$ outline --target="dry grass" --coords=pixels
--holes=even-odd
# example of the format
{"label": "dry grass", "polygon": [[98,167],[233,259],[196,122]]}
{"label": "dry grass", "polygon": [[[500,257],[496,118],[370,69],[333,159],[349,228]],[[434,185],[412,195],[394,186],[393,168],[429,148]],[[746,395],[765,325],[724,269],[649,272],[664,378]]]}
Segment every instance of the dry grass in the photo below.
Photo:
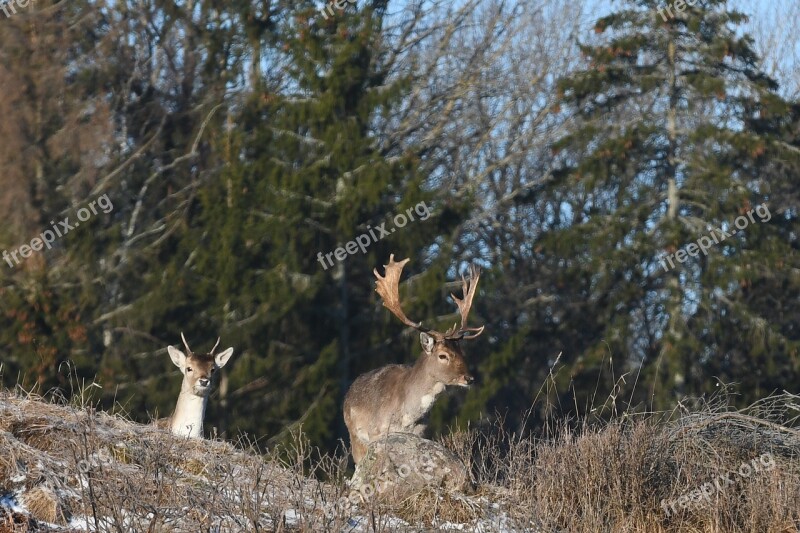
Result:
{"label": "dry grass", "polygon": [[[449,446],[468,462],[479,490],[491,501],[505,509],[514,523],[537,531],[558,532],[792,532],[800,531],[800,430],[794,428],[800,415],[800,396],[785,394],[771,397],[742,411],[728,411],[724,405],[698,405],[692,413],[682,408],[672,413],[624,415],[610,422],[551,428],[547,439],[522,439],[496,428],[481,432],[457,433],[448,438]],[[682,495],[694,495],[695,502],[681,500]],[[708,493],[704,500],[701,488],[707,483]]]}
{"label": "dry grass", "polygon": [[[51,401],[18,393],[0,392],[0,532],[94,530],[99,531],[424,531],[443,528],[448,524],[464,524],[464,530],[570,532],[792,532],[800,530],[800,432],[792,427],[800,410],[800,397],[790,395],[774,396],[744,411],[727,411],[721,406],[700,406],[692,410],[658,415],[623,415],[610,423],[551,428],[547,438],[533,440],[506,433],[499,426],[451,434],[444,443],[467,462],[475,482],[474,494],[458,495],[426,491],[392,508],[373,500],[350,512],[334,504],[348,493],[344,458],[321,455],[298,436],[292,448],[263,454],[245,442],[187,441],[150,426],[145,426],[83,406]],[[660,501],[675,500],[765,454],[774,459],[771,467],[735,477],[734,482],[714,491],[707,502],[685,508],[678,504],[666,513]]]}
{"label": "dry grass", "polygon": [[[29,529],[8,529],[14,531],[41,530],[41,522],[59,525],[102,531],[189,531],[194,532],[216,528],[222,531],[270,531],[282,527],[284,517],[299,515],[298,526],[309,529],[325,529],[336,526],[337,517],[325,518],[321,506],[332,498],[333,488],[302,475],[300,468],[263,457],[241,443],[238,447],[219,441],[184,440],[151,426],[137,424],[93,410],[43,401],[39,398],[5,392],[0,394],[0,495],[9,494],[36,519],[28,524]],[[0,515],[0,532],[5,527]],[[14,518],[7,512],[6,522]]]}

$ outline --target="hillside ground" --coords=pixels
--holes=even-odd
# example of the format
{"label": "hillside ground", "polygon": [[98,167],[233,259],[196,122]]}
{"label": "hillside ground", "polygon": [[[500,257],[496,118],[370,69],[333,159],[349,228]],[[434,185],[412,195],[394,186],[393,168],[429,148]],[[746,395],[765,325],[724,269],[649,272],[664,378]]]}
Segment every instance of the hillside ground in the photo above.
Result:
{"label": "hillside ground", "polygon": [[[35,531],[181,532],[216,531],[406,531],[679,532],[723,532],[784,533],[800,531],[800,432],[796,428],[800,397],[788,394],[773,396],[741,412],[707,404],[660,414],[623,414],[606,423],[554,424],[538,438],[521,438],[497,426],[452,433],[442,441],[465,461],[473,475],[474,489],[470,494],[446,494],[431,490],[393,507],[347,491],[348,460],[343,454],[333,456],[317,453],[299,435],[290,446],[264,453],[244,441],[190,440],[76,403],[43,398],[17,391],[1,391],[0,396],[0,533]],[[341,505],[349,495],[357,505]]]}

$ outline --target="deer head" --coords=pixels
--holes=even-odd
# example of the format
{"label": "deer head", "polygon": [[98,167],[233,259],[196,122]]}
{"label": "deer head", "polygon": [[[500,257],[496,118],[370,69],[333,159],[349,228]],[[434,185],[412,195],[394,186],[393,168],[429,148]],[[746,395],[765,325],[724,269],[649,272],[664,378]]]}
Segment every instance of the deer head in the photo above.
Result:
{"label": "deer head", "polygon": [[456,324],[444,332],[435,331],[410,320],[402,310],[399,299],[399,280],[404,266],[409,260],[408,258],[396,263],[392,254],[388,265],[384,266],[386,274],[382,277],[375,268],[376,284],[376,291],[381,296],[384,306],[406,325],[420,331],[420,341],[423,351],[423,362],[426,366],[430,375],[446,385],[469,386],[475,379],[470,375],[459,341],[473,339],[482,334],[484,327],[466,327],[467,320],[480,276],[480,269],[471,265],[469,279],[462,277],[462,299],[451,294],[461,316],[460,326]]}
{"label": "deer head", "polygon": [[225,365],[233,354],[233,348],[229,348],[215,356],[214,351],[220,342],[220,338],[208,354],[196,354],[191,351],[182,332],[181,334],[182,340],[186,349],[186,353],[172,346],[168,346],[168,352],[172,361],[181,371],[184,377],[182,390],[191,391],[195,396],[206,397],[211,389],[211,379],[215,371]]}

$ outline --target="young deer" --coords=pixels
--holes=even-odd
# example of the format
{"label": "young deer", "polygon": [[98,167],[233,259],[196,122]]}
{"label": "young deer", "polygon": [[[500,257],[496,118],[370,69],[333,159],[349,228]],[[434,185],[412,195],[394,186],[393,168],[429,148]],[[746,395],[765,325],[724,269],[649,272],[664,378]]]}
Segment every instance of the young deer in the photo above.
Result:
{"label": "young deer", "polygon": [[168,352],[172,361],[181,371],[183,378],[181,389],[174,412],[170,417],[158,420],[157,425],[161,427],[169,428],[172,433],[180,436],[198,438],[203,438],[203,419],[211,387],[211,380],[214,372],[225,365],[233,354],[233,348],[229,348],[215,356],[214,351],[219,344],[220,338],[208,354],[196,354],[191,351],[182,332],[181,337],[186,349],[186,353],[172,346],[168,346]]}
{"label": "young deer", "polygon": [[482,333],[485,328],[466,328],[466,323],[480,275],[479,269],[471,266],[469,282],[462,275],[463,300],[451,295],[461,315],[461,326],[457,329],[456,325],[442,333],[427,328],[408,319],[401,308],[399,300],[398,286],[403,267],[410,259],[396,262],[391,254],[389,264],[385,266],[385,277],[381,277],[375,268],[376,289],[383,301],[383,305],[405,324],[419,331],[423,353],[413,366],[392,364],[363,374],[355,380],[346,394],[344,402],[344,419],[350,435],[353,458],[357,464],[365,453],[369,443],[393,432],[410,432],[421,435],[426,427],[421,421],[429,411],[435,399],[448,385],[469,386],[475,379],[469,374],[460,343],[461,339],[474,339]]}

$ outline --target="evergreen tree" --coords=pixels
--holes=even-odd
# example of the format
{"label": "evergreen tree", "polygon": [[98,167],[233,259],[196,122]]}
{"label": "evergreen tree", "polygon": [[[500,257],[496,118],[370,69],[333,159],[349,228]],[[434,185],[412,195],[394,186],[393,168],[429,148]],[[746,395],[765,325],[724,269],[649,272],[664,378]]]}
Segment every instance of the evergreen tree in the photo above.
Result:
{"label": "evergreen tree", "polygon": [[[176,263],[182,262],[191,248],[194,254],[189,279],[176,264],[168,269],[171,277],[188,283],[180,291],[189,308],[210,310],[194,320],[208,322],[204,329],[220,330],[245,349],[232,368],[227,396],[230,427],[279,441],[299,424],[314,443],[331,447],[345,435],[340,408],[344,391],[360,372],[391,362],[407,360],[419,351],[416,338],[386,344],[387,328],[375,325],[392,323],[375,298],[373,268],[386,262],[390,253],[417,258],[413,269],[425,269],[421,252],[451,225],[439,227],[431,194],[422,191],[423,177],[415,171],[415,155],[382,146],[375,127],[391,106],[397,105],[408,86],[406,79],[388,79],[382,68],[381,32],[385,6],[379,2],[356,9],[351,7],[324,20],[312,2],[299,2],[279,16],[277,45],[286,57],[289,91],[270,85],[268,73],[255,79],[254,89],[217,148],[227,154],[223,174],[200,191],[197,216],[191,220],[191,237]],[[414,309],[436,300],[440,294],[427,290],[443,278],[442,268],[433,268],[425,278],[414,283]],[[330,253],[361,236],[365,247],[338,261]],[[391,218],[398,213],[409,219],[404,229]],[[391,234],[377,241],[379,227],[385,225]]]}
{"label": "evergreen tree", "polygon": [[[4,140],[0,155],[0,189],[4,194],[0,206],[5,214],[0,236],[0,248],[8,253],[0,268],[0,345],[5,353],[3,383],[37,389],[41,394],[55,387],[68,388],[70,376],[93,376],[97,361],[90,348],[86,318],[97,303],[89,274],[75,264],[84,259],[76,243],[110,221],[105,215],[97,216],[77,228],[76,211],[86,206],[85,195],[100,174],[98,164],[110,135],[108,92],[102,82],[104,74],[100,51],[108,40],[108,23],[101,9],[95,9],[94,3],[82,1],[65,4],[45,0],[22,7],[14,3],[6,5],[0,30],[0,84],[6,87],[0,107],[3,119],[0,131]],[[63,235],[52,230],[66,218],[74,229]]]}
{"label": "evergreen tree", "polygon": [[[581,121],[555,148],[564,151],[565,169],[551,187],[572,189],[574,198],[561,210],[570,223],[563,231],[553,232],[550,251],[563,259],[566,283],[586,287],[584,311],[604,327],[594,331],[581,352],[569,353],[575,384],[586,403],[599,373],[605,375],[601,362],[613,356],[619,378],[621,368],[628,372],[626,394],[635,386],[637,397],[656,409],[667,407],[686,394],[712,392],[715,378],[739,382],[742,403],[798,381],[797,335],[788,316],[770,310],[752,294],[752,288],[777,283],[788,293],[797,293],[797,279],[789,273],[799,265],[796,246],[781,227],[795,222],[796,212],[765,215],[775,199],[771,193],[798,176],[762,172],[767,156],[797,162],[797,151],[786,146],[785,128],[777,127],[790,108],[776,93],[776,83],[759,71],[749,36],[738,36],[735,29],[745,16],[729,9],[723,0],[711,0],[665,14],[657,1],[625,1],[617,12],[598,20],[595,31],[606,36],[602,43],[582,46],[588,67],[561,82],[563,106]],[[612,392],[610,379],[601,391]]]}
{"label": "evergreen tree", "polygon": [[201,198],[223,178],[224,158],[223,143],[226,118],[236,103],[227,93],[244,82],[247,41],[240,30],[244,19],[242,4],[156,2],[144,7],[133,1],[114,6],[120,21],[115,27],[116,45],[109,53],[113,73],[115,123],[126,142],[114,153],[114,180],[105,184],[117,201],[115,212],[117,234],[102,248],[99,277],[103,282],[102,304],[96,311],[97,337],[103,338],[103,358],[99,365],[106,390],[105,405],[120,402],[142,422],[154,414],[169,415],[177,396],[180,380],[166,353],[167,344],[180,345],[180,332],[184,332],[193,350],[209,350],[219,334],[228,345],[235,344],[220,327],[224,310],[207,299],[198,282],[218,279],[218,272],[198,272],[195,262],[206,250],[191,229],[203,215]]}

